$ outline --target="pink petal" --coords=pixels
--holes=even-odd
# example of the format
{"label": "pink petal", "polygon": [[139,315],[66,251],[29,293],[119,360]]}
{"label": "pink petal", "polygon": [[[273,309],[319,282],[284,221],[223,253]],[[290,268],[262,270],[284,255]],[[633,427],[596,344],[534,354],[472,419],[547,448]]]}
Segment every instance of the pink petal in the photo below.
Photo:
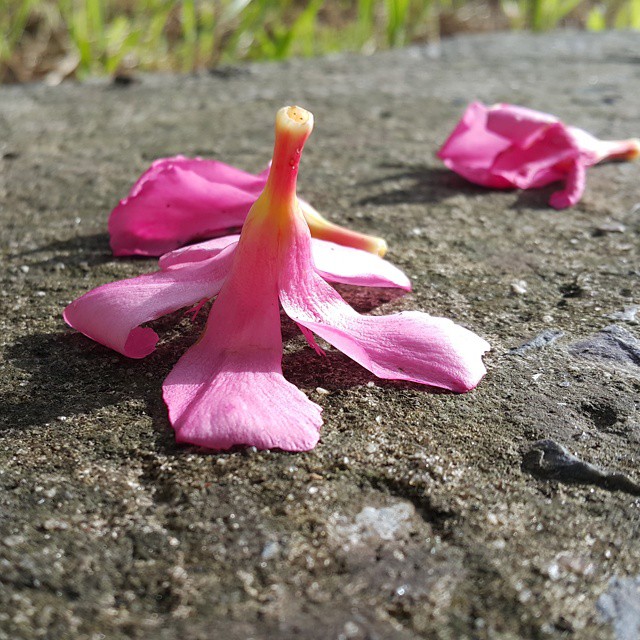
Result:
{"label": "pink petal", "polygon": [[510,146],[509,141],[494,133],[487,130],[486,125],[488,108],[480,102],[474,102],[469,105],[453,132],[445,142],[437,154],[447,167],[474,183],[495,188],[507,188],[511,186],[507,181],[500,177],[492,174],[491,166],[495,157]]}
{"label": "pink petal", "polygon": [[172,251],[161,256],[159,260],[159,265],[161,269],[194,263],[212,258],[231,244],[237,244],[240,235],[227,235],[200,243],[191,245]]}
{"label": "pink petal", "polygon": [[67,324],[94,340],[131,358],[141,358],[154,351],[159,336],[150,328],[140,328],[141,324],[216,295],[229,271],[233,256],[233,248],[230,247],[209,260],[198,263],[187,268],[170,268],[147,275],[103,285],[87,293],[67,306],[63,315]]}
{"label": "pink petal", "polygon": [[274,245],[266,239],[263,247],[255,237],[239,244],[232,273],[214,304],[202,339],[179,360],[163,385],[163,393],[177,440],[213,449],[227,449],[234,445],[242,445],[298,451],[310,450],[318,442],[321,423],[321,409],[281,375],[282,343],[275,271],[277,261],[269,255]]}
{"label": "pink petal", "polygon": [[407,290],[411,290],[411,283],[405,274],[395,266],[373,253],[340,245],[330,242],[311,238],[311,249],[315,268],[325,280],[347,284],[376,287],[397,287]]}
{"label": "pink petal", "polygon": [[308,231],[299,224],[291,245],[282,247],[279,287],[281,303],[286,313],[299,324],[314,332],[379,377],[412,381],[462,392],[474,388],[486,372],[480,356],[490,348],[487,342],[471,332],[444,318],[436,318],[420,312],[406,312],[389,316],[362,316],[350,307],[331,286],[327,284],[310,267],[311,258]]}
{"label": "pink petal", "polygon": [[582,197],[586,184],[586,166],[578,159],[573,162],[569,171],[566,175],[566,183],[564,189],[553,193],[550,198],[549,202],[551,206],[557,209],[567,208],[576,204]]}
{"label": "pink petal", "polygon": [[547,127],[542,135],[528,148],[513,146],[498,155],[493,163],[492,171],[517,187],[523,189],[542,186],[563,178],[568,168],[580,154],[578,149],[562,124],[556,123]]}
{"label": "pink petal", "polygon": [[550,125],[558,123],[558,119],[552,115],[519,106],[507,104],[496,104],[487,109],[486,129],[500,136],[521,148],[526,148],[534,143],[536,139],[542,135]]}
{"label": "pink petal", "polygon": [[179,157],[157,160],[134,186],[128,198],[122,200],[112,212],[109,221],[109,231],[114,255],[160,255],[194,240],[215,236],[242,225],[248,211],[266,182],[266,173],[255,176],[220,162]]}

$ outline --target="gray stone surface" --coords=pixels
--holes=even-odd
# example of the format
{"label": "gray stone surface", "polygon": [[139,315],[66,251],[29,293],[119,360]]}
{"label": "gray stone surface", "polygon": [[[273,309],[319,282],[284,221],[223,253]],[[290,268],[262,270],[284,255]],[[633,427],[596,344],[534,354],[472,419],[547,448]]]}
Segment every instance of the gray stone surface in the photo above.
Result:
{"label": "gray stone surface", "polygon": [[[439,51],[417,48],[368,57],[347,56],[245,67],[222,74],[188,77],[152,76],[123,88],[99,80],[83,85],[0,87],[0,214],[2,219],[0,497],[0,639],[215,639],[614,638],[613,624],[599,615],[596,604],[614,574],[622,580],[640,575],[640,504],[626,492],[533,476],[521,467],[524,453],[538,440],[552,440],[586,463],[639,480],[640,424],[638,367],[572,353],[568,346],[591,338],[612,322],[607,316],[638,304],[639,165],[611,164],[590,170],[585,199],[571,211],[555,212],[546,205],[551,188],[524,193],[484,191],[445,171],[433,155],[469,100],[510,101],[549,111],[606,138],[640,136],[640,37],[632,34],[581,34],[471,36],[443,43]],[[127,361],[65,328],[60,315],[63,305],[95,285],[151,270],[150,260],[115,260],[109,253],[105,228],[108,211],[153,158],[178,153],[214,157],[257,172],[270,157],[274,112],[293,101],[315,112],[317,126],[303,158],[300,192],[332,219],[388,238],[391,258],[414,279],[412,295],[340,289],[357,308],[378,313],[416,308],[450,317],[490,339],[489,373],[476,391],[467,395],[431,394],[410,385],[378,382],[336,351],[317,358],[288,325],[284,373],[324,407],[325,424],[318,449],[302,456],[277,452],[209,454],[175,445],[160,394],[161,380],[199,331],[178,314],[154,324],[164,339],[155,353],[143,361]],[[515,356],[508,351],[545,331],[564,332],[557,341]]]}
{"label": "gray stone surface", "polygon": [[602,594],[598,602],[598,608],[602,616],[613,623],[614,627],[616,640],[636,640],[640,635],[640,577],[620,579],[613,577],[606,592]]}

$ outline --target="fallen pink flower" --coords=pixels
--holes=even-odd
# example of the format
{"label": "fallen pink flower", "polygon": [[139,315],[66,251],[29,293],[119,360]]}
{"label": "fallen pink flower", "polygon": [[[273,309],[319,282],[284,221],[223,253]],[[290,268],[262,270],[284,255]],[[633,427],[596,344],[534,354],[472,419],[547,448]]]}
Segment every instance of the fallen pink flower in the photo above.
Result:
{"label": "fallen pink flower", "polygon": [[265,189],[252,207],[240,236],[229,236],[174,251],[160,258],[159,272],[99,287],[70,304],[63,314],[68,324],[91,338],[130,357],[140,358],[154,350],[158,337],[153,330],[139,325],[170,312],[216,296],[202,338],[181,358],[163,384],[163,394],[177,440],[213,449],[226,449],[236,444],[296,451],[310,450],[318,442],[322,410],[283,377],[280,307],[297,323],[308,342],[318,352],[322,353],[313,336],[318,335],[381,378],[406,380],[463,392],[474,388],[486,372],[480,356],[490,347],[484,340],[449,320],[413,311],[387,316],[363,316],[354,311],[325,280],[373,286],[411,287],[405,275],[380,257],[366,252],[312,238],[296,199],[296,182],[301,151],[313,127],[313,115],[299,107],[285,107],[277,113],[273,164]]}
{"label": "fallen pink flower", "polygon": [[554,116],[515,105],[499,104],[488,107],[479,102],[473,102],[468,107],[454,130],[437,154],[449,168],[470,181],[483,186],[500,189],[517,188],[524,189],[537,188],[562,180],[565,188],[552,194],[549,204],[558,210],[577,204],[583,195],[586,179],[586,168],[607,159],[635,159],[640,153],[640,140],[602,141],[581,129],[564,124]]}
{"label": "fallen pink flower", "polygon": [[[190,243],[231,233],[242,227],[249,210],[266,185],[270,169],[254,175],[218,161],[179,156],[157,159],[134,185],[128,195],[112,210],[108,223],[111,247],[115,256],[137,255],[158,256]],[[364,250],[382,256],[386,253],[387,245],[384,239],[360,233],[327,221],[307,202],[299,199],[300,207],[309,226],[313,237]]]}

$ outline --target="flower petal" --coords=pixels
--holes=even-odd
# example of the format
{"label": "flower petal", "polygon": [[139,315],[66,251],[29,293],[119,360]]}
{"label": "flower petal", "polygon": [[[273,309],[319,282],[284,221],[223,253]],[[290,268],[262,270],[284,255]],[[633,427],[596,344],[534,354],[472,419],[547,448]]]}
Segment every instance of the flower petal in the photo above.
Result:
{"label": "flower petal", "polygon": [[159,336],[150,328],[140,328],[142,324],[217,294],[230,270],[234,249],[229,247],[210,259],[185,268],[171,268],[134,278],[103,285],[87,293],[67,306],[63,315],[67,324],[94,340],[131,358],[141,358],[154,351]]}
{"label": "flower petal", "polygon": [[183,247],[162,255],[159,259],[159,265],[161,269],[165,269],[182,265],[187,265],[209,259],[220,253],[224,249],[230,245],[237,244],[240,235],[227,235],[204,242]]}
{"label": "flower petal", "polygon": [[311,261],[308,232],[299,224],[291,241],[295,248],[285,242],[282,248],[279,287],[280,300],[285,311],[294,321],[314,332],[379,377],[412,381],[462,392],[474,388],[486,372],[480,356],[490,348],[486,341],[469,331],[444,318],[436,318],[420,312],[404,312],[389,316],[362,316],[350,307],[331,286],[310,268]]}
{"label": "flower petal", "polygon": [[235,445],[255,446],[260,449],[278,448],[288,451],[307,451],[317,445],[321,423],[321,408],[312,402],[298,389],[284,378],[281,372],[282,348],[224,352],[209,340],[201,340],[181,358],[164,383],[163,396],[169,410],[170,420],[176,432],[176,441],[223,451]]}
{"label": "flower petal", "polygon": [[566,175],[566,181],[564,189],[553,193],[550,198],[549,202],[551,206],[557,209],[567,208],[576,204],[582,197],[586,184],[586,167],[578,158],[572,164],[570,169]]}
{"label": "flower petal", "polygon": [[267,238],[261,245],[259,233],[238,245],[233,270],[212,308],[204,335],[178,362],[163,385],[163,393],[177,440],[213,449],[226,449],[235,445],[242,445],[298,451],[311,450],[318,441],[322,410],[282,376],[282,342],[275,270],[277,262],[269,257],[275,250]]}
{"label": "flower petal", "polygon": [[561,123],[556,123],[547,127],[542,135],[537,139],[536,143],[527,148],[513,146],[497,156],[492,167],[493,172],[508,181],[514,186],[522,189],[540,187],[563,178],[574,160],[578,158],[580,154],[579,150]]}
{"label": "flower petal", "polygon": [[468,107],[452,133],[440,149],[437,154],[447,167],[474,183],[495,188],[507,188],[511,186],[507,181],[500,177],[492,174],[491,167],[494,158],[510,146],[510,142],[499,135],[486,129],[486,124],[488,108],[480,102],[473,102]]}
{"label": "flower petal", "polygon": [[408,290],[412,289],[410,281],[402,271],[376,254],[318,239],[312,238],[311,243],[311,249],[315,268],[325,280],[347,284],[376,287],[396,287]]}
{"label": "flower petal", "polygon": [[179,157],[157,160],[134,186],[129,197],[122,200],[112,212],[109,221],[109,231],[114,255],[160,255],[194,240],[219,235],[229,230],[242,226],[247,213],[266,182],[266,172],[255,176],[219,162]]}
{"label": "flower petal", "polygon": [[501,136],[521,148],[526,148],[533,144],[537,138],[543,134],[550,125],[560,122],[555,116],[546,113],[515,105],[501,103],[488,107],[486,123],[487,130]]}

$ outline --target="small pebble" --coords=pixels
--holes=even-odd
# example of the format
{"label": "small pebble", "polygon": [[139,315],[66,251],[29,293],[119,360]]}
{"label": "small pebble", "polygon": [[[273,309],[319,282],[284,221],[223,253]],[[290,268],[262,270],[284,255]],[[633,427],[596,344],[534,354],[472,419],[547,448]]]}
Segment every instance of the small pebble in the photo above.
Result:
{"label": "small pebble", "polygon": [[526,281],[522,280],[513,281],[510,285],[511,291],[514,295],[525,295],[527,292],[527,285]]}
{"label": "small pebble", "polygon": [[23,543],[25,540],[23,536],[19,535],[11,535],[4,538],[3,541],[4,545],[9,547],[13,547]]}
{"label": "small pebble", "polygon": [[268,541],[265,545],[261,553],[261,558],[264,560],[269,560],[275,557],[279,554],[280,550],[280,544],[276,541]]}
{"label": "small pebble", "polygon": [[624,308],[623,311],[615,312],[610,314],[606,316],[610,319],[627,322],[631,324],[637,324],[636,317],[639,310],[640,312],[640,305],[633,305]]}
{"label": "small pebble", "polygon": [[69,528],[69,526],[66,522],[52,518],[51,518],[44,521],[43,525],[43,529],[48,531],[61,530],[65,530]]}
{"label": "small pebble", "polygon": [[27,274],[29,272],[30,268],[28,265],[22,265],[21,267],[20,265],[20,269],[23,273]]}
{"label": "small pebble", "polygon": [[548,576],[552,581],[556,581],[560,578],[561,574],[560,566],[555,562],[550,564],[547,568],[546,572]]}
{"label": "small pebble", "polygon": [[613,221],[609,221],[601,224],[597,226],[595,230],[597,235],[603,235],[613,233],[623,233],[626,231],[626,227],[621,223]]}

